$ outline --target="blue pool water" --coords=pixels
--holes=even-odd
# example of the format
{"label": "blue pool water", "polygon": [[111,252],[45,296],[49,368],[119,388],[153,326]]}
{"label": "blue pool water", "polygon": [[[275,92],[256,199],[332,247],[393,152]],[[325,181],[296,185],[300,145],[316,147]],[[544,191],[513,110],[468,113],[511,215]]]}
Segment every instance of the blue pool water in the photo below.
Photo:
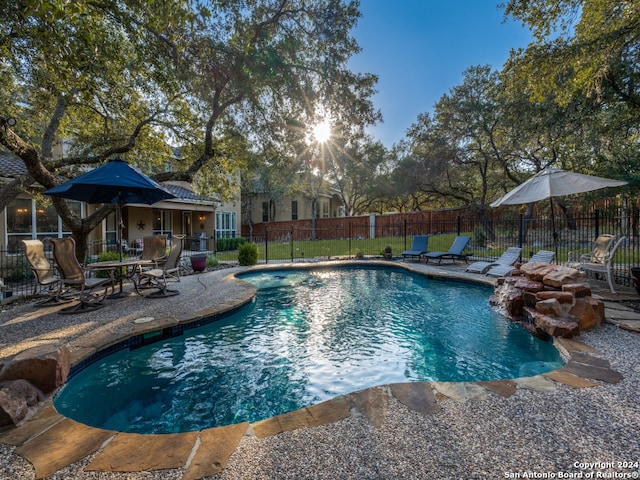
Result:
{"label": "blue pool water", "polygon": [[96,362],[74,376],[55,397],[55,406],[61,414],[86,424],[107,429],[144,433],[165,433],[189,431],[245,421],[252,422],[308,406],[330,398],[372,386],[409,381],[475,381],[529,376],[559,368],[564,362],[551,343],[541,341],[491,309],[488,303],[490,287],[427,278],[400,270],[364,268],[332,269],[277,271],[250,274],[240,277],[260,288],[255,302],[221,321],[187,331],[183,336],[161,341],[133,351],[121,351]]}

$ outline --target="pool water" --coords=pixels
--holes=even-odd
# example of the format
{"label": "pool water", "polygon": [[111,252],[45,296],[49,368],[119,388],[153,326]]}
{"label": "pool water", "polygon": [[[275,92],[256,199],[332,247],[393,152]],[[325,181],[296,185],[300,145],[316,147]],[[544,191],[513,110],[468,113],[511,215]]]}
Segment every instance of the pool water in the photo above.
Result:
{"label": "pool water", "polygon": [[240,277],[260,288],[255,302],[223,320],[185,332],[184,336],[169,339],[132,351],[121,351],[96,362],[74,376],[55,397],[57,411],[82,423],[106,429],[144,433],[184,432],[246,421],[253,422],[307,406],[341,395],[376,385],[413,381],[476,381],[530,376],[559,368],[564,362],[551,343],[542,341],[491,309],[488,300],[490,287],[433,279],[397,269],[342,268],[334,269],[268,271]]}

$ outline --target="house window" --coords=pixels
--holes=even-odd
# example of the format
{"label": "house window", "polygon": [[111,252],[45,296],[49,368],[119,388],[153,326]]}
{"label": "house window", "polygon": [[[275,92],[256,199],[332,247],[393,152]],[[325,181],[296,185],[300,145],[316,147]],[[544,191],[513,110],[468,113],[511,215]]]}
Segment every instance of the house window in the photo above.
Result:
{"label": "house window", "polygon": [[105,233],[105,240],[108,245],[117,245],[117,227],[116,212],[111,212],[113,213],[108,214],[105,220],[106,224]]}
{"label": "house window", "polygon": [[268,222],[269,220],[269,203],[267,202],[263,202],[262,205],[262,221],[264,222]]}
{"label": "house window", "polygon": [[172,211],[168,210],[163,210],[153,209],[153,220],[152,235],[166,235],[171,238],[172,230]]}
{"label": "house window", "polygon": [[295,200],[294,199],[291,203],[291,220],[297,220],[298,218],[298,202]]}
{"label": "house window", "polygon": [[323,202],[322,207],[322,217],[325,218],[329,218],[329,203],[327,202]]}
{"label": "house window", "polygon": [[236,212],[216,212],[216,238],[235,238],[237,233],[236,226]]}
{"label": "house window", "polygon": [[[52,204],[41,204],[32,199],[18,198],[11,202],[5,210],[7,236],[6,241],[8,253],[18,253],[24,251],[20,240],[33,239],[43,239],[49,237],[59,238],[71,234],[70,229],[63,225],[62,221]],[[69,201],[71,209],[81,217],[82,211],[81,202]]]}

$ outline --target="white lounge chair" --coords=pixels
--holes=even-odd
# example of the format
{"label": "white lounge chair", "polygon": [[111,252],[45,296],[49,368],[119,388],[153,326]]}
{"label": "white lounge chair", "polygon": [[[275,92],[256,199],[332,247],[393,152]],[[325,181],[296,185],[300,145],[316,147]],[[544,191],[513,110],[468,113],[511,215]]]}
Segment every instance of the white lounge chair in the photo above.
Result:
{"label": "white lounge chair", "polygon": [[499,258],[492,262],[482,261],[475,262],[469,265],[466,269],[467,272],[485,274],[490,268],[502,265],[509,266],[513,266],[520,257],[522,249],[518,247],[508,247]]}
{"label": "white lounge chair", "polygon": [[[539,250],[529,259],[528,263],[536,262],[551,263],[555,260],[555,252],[543,250]],[[509,275],[512,271],[516,270],[516,267],[512,265],[499,265],[489,269],[486,273],[486,275],[500,277]]]}

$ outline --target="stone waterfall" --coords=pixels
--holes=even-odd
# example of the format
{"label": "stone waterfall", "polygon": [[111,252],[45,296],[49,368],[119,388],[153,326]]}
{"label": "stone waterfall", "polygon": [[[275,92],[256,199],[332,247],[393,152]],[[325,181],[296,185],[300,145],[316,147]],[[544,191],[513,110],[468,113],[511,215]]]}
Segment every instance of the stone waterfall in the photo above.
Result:
{"label": "stone waterfall", "polygon": [[603,301],[593,298],[590,285],[586,281],[583,273],[573,268],[539,262],[523,264],[508,277],[501,277],[497,280],[494,294],[490,300],[491,304],[500,308],[510,319],[520,322],[534,334],[544,338],[548,336],[570,338],[579,335],[580,331],[593,328],[604,323],[604,306]]}

